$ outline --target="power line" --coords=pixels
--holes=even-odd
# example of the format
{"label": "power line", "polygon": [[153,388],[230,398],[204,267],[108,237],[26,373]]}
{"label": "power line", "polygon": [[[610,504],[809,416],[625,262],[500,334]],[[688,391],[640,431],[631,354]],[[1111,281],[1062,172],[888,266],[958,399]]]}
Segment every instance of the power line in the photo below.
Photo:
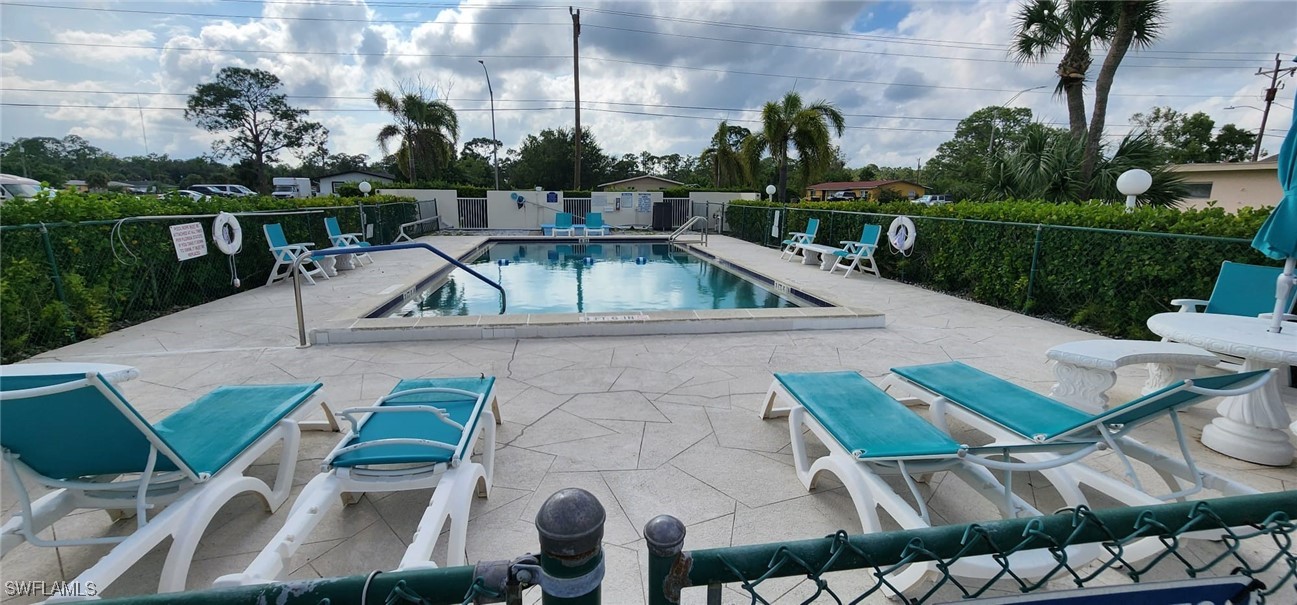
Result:
{"label": "power line", "polygon": [[0,39],[0,42],[40,45],[130,49],[162,51],[166,50],[188,52],[210,52],[301,55],[350,56],[463,58],[468,59],[570,59],[571,55],[496,55],[429,53],[370,53],[354,51],[298,51],[191,47],[138,45],[80,42],[42,41],[7,39]]}
{"label": "power line", "polygon": [[[357,18],[290,16],[256,15],[231,15],[215,13],[194,13],[186,12],[182,16],[232,20],[240,19],[259,20],[275,20],[321,22],[364,23],[422,25],[430,22],[426,20],[398,20]],[[132,14],[157,15],[171,17],[178,15],[174,12],[134,9],[99,7],[46,5],[6,2],[5,7],[19,7],[41,9],[100,12]],[[536,22],[514,21],[492,22],[482,21],[445,23],[451,25],[471,24],[476,25],[524,25],[557,26],[566,25],[561,22]]]}

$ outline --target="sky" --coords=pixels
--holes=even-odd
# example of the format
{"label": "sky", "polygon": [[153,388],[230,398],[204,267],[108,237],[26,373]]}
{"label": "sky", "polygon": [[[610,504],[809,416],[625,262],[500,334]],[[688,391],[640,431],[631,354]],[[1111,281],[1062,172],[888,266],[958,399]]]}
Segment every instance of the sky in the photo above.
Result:
{"label": "sky", "polygon": [[[389,120],[369,99],[375,89],[420,86],[458,110],[461,142],[491,136],[492,114],[484,61],[493,91],[495,128],[505,149],[518,147],[527,134],[575,124],[571,9],[580,9],[579,66],[582,128],[591,131],[606,154],[700,155],[721,120],[758,130],[761,105],[795,89],[806,102],[829,101],[846,115],[847,129],[837,141],[850,165],[915,166],[930,159],[963,117],[982,107],[1005,104],[1032,109],[1038,121],[1065,126],[1065,104],[1053,94],[1056,54],[1039,63],[1017,63],[1008,52],[1017,1],[834,2],[717,0],[673,2],[606,1],[564,5],[492,0],[441,3],[425,0],[214,0],[158,2],[138,0],[5,0],[0,6],[0,139],[76,134],[119,156],[160,153],[184,159],[209,151],[217,135],[202,131],[182,117],[186,96],[226,65],[263,69],[278,75],[291,102],[328,127],[330,152],[382,156],[375,134]],[[1256,131],[1270,78],[1256,75],[1258,68],[1273,69],[1276,52],[1290,68],[1297,53],[1297,1],[1169,1],[1163,36],[1153,47],[1127,55],[1114,84],[1108,111],[1110,135],[1129,132],[1132,114],[1163,105]],[[1275,153],[1290,123],[1297,78],[1289,78],[1271,110],[1262,147]],[[1104,50],[1098,49],[1090,79],[1096,75]]]}

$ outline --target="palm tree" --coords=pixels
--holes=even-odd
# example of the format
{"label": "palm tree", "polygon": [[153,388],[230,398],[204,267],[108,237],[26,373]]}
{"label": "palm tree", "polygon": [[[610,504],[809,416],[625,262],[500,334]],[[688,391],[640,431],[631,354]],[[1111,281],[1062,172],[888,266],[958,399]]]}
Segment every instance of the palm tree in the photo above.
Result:
{"label": "palm tree", "polygon": [[720,188],[748,182],[750,178],[750,169],[740,151],[739,146],[749,133],[746,128],[730,126],[727,121],[722,121],[711,140],[711,146],[701,153],[700,160],[705,164],[710,165],[714,185]]}
{"label": "palm tree", "polygon": [[752,151],[768,149],[778,166],[777,199],[786,200],[788,157],[790,143],[798,155],[801,174],[806,178],[825,170],[833,159],[833,149],[830,138],[830,129],[840,137],[845,127],[845,121],[841,112],[833,105],[825,101],[819,101],[809,106],[804,106],[800,95],[795,92],[788,92],[780,102],[767,102],[762,111],[763,131],[760,136],[749,137],[745,144],[745,153],[749,158]]}
{"label": "palm tree", "polygon": [[1110,91],[1117,69],[1130,47],[1143,48],[1148,46],[1159,36],[1163,23],[1164,9],[1160,0],[1124,0],[1116,6],[1116,24],[1110,40],[1108,52],[1097,76],[1095,90],[1095,103],[1089,127],[1089,133],[1085,150],[1081,173],[1087,184],[1087,193],[1092,191],[1090,181],[1099,159],[1099,147],[1106,120],[1106,108]]}
{"label": "palm tree", "polygon": [[1086,120],[1083,87],[1092,62],[1091,49],[1094,44],[1111,38],[1114,27],[1108,2],[1077,0],[1030,0],[1021,6],[1015,20],[1015,28],[1012,52],[1019,61],[1028,62],[1043,60],[1051,52],[1062,50],[1063,54],[1058,63],[1056,72],[1059,79],[1055,93],[1066,98],[1071,133],[1078,136],[1086,134]]}
{"label": "palm tree", "polygon": [[395,123],[384,126],[375,138],[385,154],[390,154],[390,143],[394,138],[401,141],[396,153],[398,164],[406,169],[406,177],[413,183],[417,178],[417,167],[421,164],[434,168],[447,166],[453,156],[459,133],[457,116],[453,109],[443,101],[426,99],[421,93],[413,92],[394,93],[385,89],[376,89],[373,94],[373,100],[379,108],[387,111],[395,118]]}

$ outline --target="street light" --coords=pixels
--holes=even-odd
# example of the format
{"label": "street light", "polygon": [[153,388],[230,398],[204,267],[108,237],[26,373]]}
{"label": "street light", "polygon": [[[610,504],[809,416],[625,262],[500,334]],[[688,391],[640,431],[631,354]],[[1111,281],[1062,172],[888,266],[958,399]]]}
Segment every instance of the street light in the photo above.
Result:
{"label": "street light", "polygon": [[483,60],[477,60],[483,67],[487,82],[490,99],[492,129],[493,159],[495,187],[497,191],[500,189],[498,165],[498,140],[496,137],[496,131],[494,115],[493,91],[489,77],[489,73]]}
{"label": "street light", "polygon": [[1125,172],[1120,175],[1116,184],[1119,192],[1127,196],[1126,203],[1126,210],[1129,212],[1135,209],[1137,196],[1144,193],[1151,187],[1152,181],[1152,177],[1147,171],[1140,169],[1133,169]]}
{"label": "street light", "polygon": [[773,196],[776,191],[776,186],[772,184],[766,186],[765,191],[769,197],[770,201],[773,201]]}
{"label": "street light", "polygon": [[1250,108],[1259,111],[1265,111],[1260,108],[1248,105],[1239,105],[1235,106],[1228,106],[1223,109],[1229,110],[1241,108]]}
{"label": "street light", "polygon": [[[1042,85],[1022,90],[1017,93],[1006,102],[997,107],[1005,108],[1021,95],[1027,92],[1047,87]],[[994,112],[991,117],[992,127],[990,138],[988,142],[988,154],[992,152],[995,131],[997,122]]]}

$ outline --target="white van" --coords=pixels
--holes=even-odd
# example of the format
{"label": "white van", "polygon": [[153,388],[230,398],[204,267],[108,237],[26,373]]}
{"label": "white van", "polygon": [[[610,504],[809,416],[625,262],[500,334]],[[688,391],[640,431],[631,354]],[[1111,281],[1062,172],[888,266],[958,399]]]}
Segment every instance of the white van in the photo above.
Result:
{"label": "white van", "polygon": [[31,179],[8,174],[0,174],[0,202],[7,201],[15,198],[24,197],[33,197],[40,193],[42,189],[40,182]]}

